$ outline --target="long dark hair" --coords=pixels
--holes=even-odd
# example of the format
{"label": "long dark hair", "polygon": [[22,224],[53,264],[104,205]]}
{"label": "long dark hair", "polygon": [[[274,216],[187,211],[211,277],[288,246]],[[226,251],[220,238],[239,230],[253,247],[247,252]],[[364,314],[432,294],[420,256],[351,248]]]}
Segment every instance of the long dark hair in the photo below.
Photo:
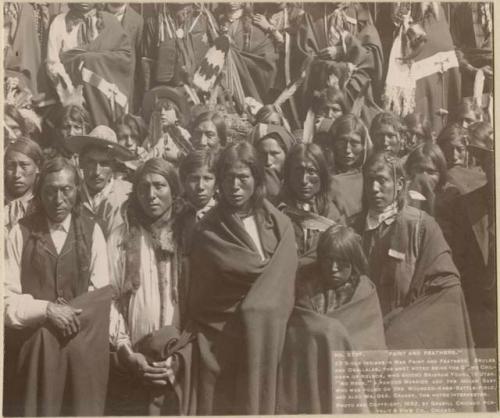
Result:
{"label": "long dark hair", "polygon": [[221,153],[217,164],[216,177],[216,183],[221,193],[221,202],[225,201],[222,185],[227,171],[231,166],[237,162],[241,162],[249,168],[254,179],[255,185],[254,193],[251,199],[251,206],[254,210],[258,209],[262,206],[266,192],[265,183],[265,174],[264,169],[257,156],[255,148],[245,141],[229,144]]}
{"label": "long dark hair", "polygon": [[445,184],[447,179],[447,165],[446,160],[441,149],[438,145],[431,143],[424,143],[414,149],[408,156],[405,165],[405,169],[409,176],[413,175],[412,171],[414,166],[420,162],[429,159],[435,166],[439,174],[439,181],[435,188],[440,191]]}
{"label": "long dark hair", "polygon": [[329,208],[329,202],[330,178],[327,164],[321,149],[316,143],[302,143],[292,147],[286,158],[284,166],[284,181],[283,192],[285,196],[293,197],[293,194],[290,183],[291,171],[293,162],[299,159],[308,159],[313,163],[318,171],[320,182],[320,188],[319,192],[315,197],[317,207],[320,215],[325,216],[328,214]]}
{"label": "long dark hair", "polygon": [[319,238],[317,248],[317,260],[324,259],[328,257],[340,260],[345,260],[351,263],[354,274],[358,277],[362,275],[366,275],[368,271],[368,263],[363,250],[361,237],[350,227],[342,225],[333,225],[323,232]]}

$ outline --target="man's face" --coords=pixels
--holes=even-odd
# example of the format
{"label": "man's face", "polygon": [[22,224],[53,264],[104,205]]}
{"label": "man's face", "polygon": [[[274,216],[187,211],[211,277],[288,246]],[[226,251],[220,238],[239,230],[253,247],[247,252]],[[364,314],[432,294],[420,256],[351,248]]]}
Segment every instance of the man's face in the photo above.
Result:
{"label": "man's face", "polygon": [[195,149],[200,150],[206,150],[210,149],[215,150],[220,146],[220,142],[215,124],[211,121],[204,121],[199,124],[194,130],[191,140],[193,145]]}
{"label": "man's face", "polygon": [[95,195],[104,189],[104,188],[110,181],[113,175],[113,160],[105,150],[98,148],[91,148],[83,154],[80,163],[84,176],[84,180],[88,190],[91,195]]}
{"label": "man's face", "polygon": [[85,134],[86,133],[83,124],[77,121],[67,118],[67,119],[63,121],[60,131],[62,136],[64,137],[75,136],[80,136]]}
{"label": "man's face", "polygon": [[336,164],[341,171],[346,171],[359,166],[360,161],[363,156],[364,147],[360,135],[353,132],[354,133],[343,134],[334,140],[333,145],[333,152]]}
{"label": "man's face", "polygon": [[78,13],[84,14],[90,11],[94,6],[92,3],[75,3],[70,5],[71,10],[73,10]]}
{"label": "man's face", "polygon": [[137,188],[137,196],[139,204],[144,213],[149,219],[154,221],[162,216],[165,212],[171,208],[173,199],[169,184],[166,178],[159,174],[151,173],[143,176],[139,181]]}
{"label": "man's face", "polygon": [[452,140],[445,143],[442,148],[447,164],[448,168],[459,166],[465,167],[466,163],[466,159],[467,151],[466,146],[461,139],[456,138]]}
{"label": "man's face", "polygon": [[282,174],[283,166],[285,161],[286,155],[284,151],[279,144],[274,138],[265,138],[259,142],[257,147],[257,151],[261,160],[266,168],[272,170],[280,176]]}
{"label": "man's face", "polygon": [[301,202],[308,202],[312,199],[319,193],[321,186],[321,181],[319,171],[313,162],[307,158],[297,158],[292,163],[290,169],[290,188],[296,199]]}
{"label": "man's face", "polygon": [[5,115],[4,118],[5,125],[7,129],[5,130],[8,134],[8,141],[6,142],[13,142],[20,137],[21,137],[22,133],[21,127],[19,125],[15,120],[8,115]]}
{"label": "man's face", "polygon": [[398,158],[401,150],[401,139],[399,134],[393,125],[386,124],[382,124],[374,130],[372,139],[374,144],[375,151],[385,151]]}
{"label": "man's face", "polygon": [[222,190],[222,194],[227,204],[237,212],[244,212],[248,210],[253,195],[255,190],[255,180],[249,167],[245,164],[239,161],[238,161],[226,170],[221,186]]}
{"label": "man's face", "polygon": [[5,167],[5,186],[8,192],[12,197],[17,198],[22,196],[29,191],[33,189],[39,170],[34,161],[26,155],[22,153],[14,151],[9,151],[6,156],[4,161]]}
{"label": "man's face", "polygon": [[440,178],[440,173],[436,166],[430,158],[425,158],[417,162],[410,167],[409,168],[409,174],[412,178],[417,175],[419,176],[423,176],[427,179],[432,190],[435,190],[439,182]]}
{"label": "man's face", "polygon": [[68,169],[64,169],[60,171],[48,174],[45,178],[41,186],[41,199],[42,205],[48,218],[54,222],[59,223],[64,221],[71,212],[76,203],[77,193],[76,181],[74,172]]}
{"label": "man's face", "polygon": [[213,172],[209,171],[208,166],[199,168],[188,174],[184,182],[184,191],[189,202],[197,209],[201,209],[208,203],[215,193],[215,176]]}
{"label": "man's face", "polygon": [[393,178],[393,173],[388,165],[376,164],[366,171],[364,180],[365,184],[369,208],[378,212],[383,211],[388,206],[394,202],[398,194],[401,190],[403,186],[403,179],[399,179],[395,182]]}
{"label": "man's face", "polygon": [[131,129],[130,126],[124,125],[120,125],[117,129],[117,138],[119,145],[123,146],[133,153],[136,153],[139,143],[139,136],[136,130]]}

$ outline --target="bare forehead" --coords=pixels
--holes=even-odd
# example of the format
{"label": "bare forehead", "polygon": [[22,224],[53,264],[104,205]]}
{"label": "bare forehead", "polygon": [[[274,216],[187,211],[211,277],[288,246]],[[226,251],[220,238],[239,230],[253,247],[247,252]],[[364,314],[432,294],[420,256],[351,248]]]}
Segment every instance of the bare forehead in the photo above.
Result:
{"label": "bare forehead", "polygon": [[146,173],[141,176],[138,181],[139,186],[140,185],[155,184],[165,184],[169,185],[167,180],[163,175],[156,173]]}
{"label": "bare forehead", "polygon": [[76,178],[75,173],[72,169],[68,168],[64,168],[58,171],[49,173],[43,177],[43,187],[50,186],[55,187],[76,186]]}
{"label": "bare forehead", "polygon": [[365,173],[367,177],[377,177],[392,178],[392,172],[391,168],[388,163],[380,162],[378,162],[372,165],[373,166],[368,167]]}

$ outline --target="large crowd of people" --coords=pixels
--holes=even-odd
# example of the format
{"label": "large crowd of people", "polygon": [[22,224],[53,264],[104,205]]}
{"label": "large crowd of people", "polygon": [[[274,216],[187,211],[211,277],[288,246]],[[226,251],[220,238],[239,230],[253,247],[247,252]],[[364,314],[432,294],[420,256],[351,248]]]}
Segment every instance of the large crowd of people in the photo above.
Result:
{"label": "large crowd of people", "polygon": [[[425,349],[476,349],[497,348],[493,100],[493,3],[232,3],[4,3],[4,174],[5,296],[4,415],[13,416],[293,414],[297,413],[380,412],[375,401],[350,410],[336,404],[332,352]],[[380,382],[364,378],[362,362],[349,368],[360,380],[350,382],[369,399]]]}

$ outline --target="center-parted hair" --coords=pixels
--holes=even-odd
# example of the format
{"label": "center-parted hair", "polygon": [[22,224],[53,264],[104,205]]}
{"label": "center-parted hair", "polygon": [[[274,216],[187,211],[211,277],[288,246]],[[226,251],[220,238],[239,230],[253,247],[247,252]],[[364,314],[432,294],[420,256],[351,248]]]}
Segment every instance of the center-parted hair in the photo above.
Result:
{"label": "center-parted hair", "polygon": [[209,121],[213,123],[216,129],[220,144],[223,148],[227,142],[227,129],[226,124],[222,115],[217,112],[211,111],[207,111],[209,112],[204,112],[197,116],[195,120],[193,121],[192,126],[191,132],[193,132],[201,123]]}
{"label": "center-parted hair", "polygon": [[216,173],[217,164],[218,158],[218,154],[210,150],[196,150],[191,152],[181,159],[179,167],[179,174],[181,181],[185,181],[188,175],[192,173],[196,170],[207,167],[208,171],[214,174]]}
{"label": "center-parted hair", "polygon": [[346,261],[350,263],[354,272],[357,276],[366,275],[368,270],[368,265],[366,257],[363,250],[361,237],[350,227],[342,225],[333,225],[323,232],[319,238],[317,248],[317,260],[330,259]]}
{"label": "center-parted hair", "polygon": [[118,128],[121,126],[127,126],[131,131],[134,134],[138,137],[138,145],[142,145],[148,134],[148,130],[145,122],[142,117],[133,115],[128,113],[121,116],[114,124],[114,130],[118,135]]}
{"label": "center-parted hair", "polygon": [[331,126],[328,132],[329,140],[330,141],[329,145],[333,150],[333,144],[340,136],[353,133],[359,135],[362,141],[363,147],[363,157],[360,162],[359,167],[363,166],[366,162],[372,150],[372,144],[370,135],[363,121],[358,116],[351,114],[345,114],[338,117]]}
{"label": "center-parted hair", "polygon": [[292,147],[286,158],[284,166],[284,193],[293,198],[293,194],[290,182],[291,182],[291,173],[294,162],[298,160],[310,160],[318,171],[318,173],[320,180],[320,189],[318,194],[316,197],[316,202],[318,209],[320,215],[326,216],[328,212],[329,202],[330,178],[327,163],[320,147],[314,143],[301,143]]}
{"label": "center-parted hair", "polygon": [[241,141],[229,145],[221,152],[217,163],[216,176],[216,183],[221,193],[221,200],[225,202],[225,198],[222,186],[227,170],[237,163],[240,162],[248,167],[254,179],[255,185],[254,193],[251,199],[251,204],[254,209],[261,207],[266,193],[265,182],[265,175],[264,168],[257,157],[257,153],[254,147],[249,143],[245,141]]}
{"label": "center-parted hair", "polygon": [[405,170],[410,178],[413,174],[414,166],[429,159],[433,163],[439,173],[439,181],[436,187],[438,191],[445,185],[447,178],[447,165],[446,160],[441,149],[438,145],[431,143],[424,143],[417,147],[409,153],[405,165]]}
{"label": "center-parted hair", "polygon": [[404,165],[401,159],[393,156],[385,151],[379,151],[371,155],[363,168],[363,174],[365,178],[367,173],[370,169],[377,168],[383,168],[385,167],[389,169],[393,179],[394,187],[396,187],[397,180],[401,178],[403,179],[403,186],[402,188],[396,197],[398,208],[401,209],[406,205],[406,191],[407,175],[405,171]]}

